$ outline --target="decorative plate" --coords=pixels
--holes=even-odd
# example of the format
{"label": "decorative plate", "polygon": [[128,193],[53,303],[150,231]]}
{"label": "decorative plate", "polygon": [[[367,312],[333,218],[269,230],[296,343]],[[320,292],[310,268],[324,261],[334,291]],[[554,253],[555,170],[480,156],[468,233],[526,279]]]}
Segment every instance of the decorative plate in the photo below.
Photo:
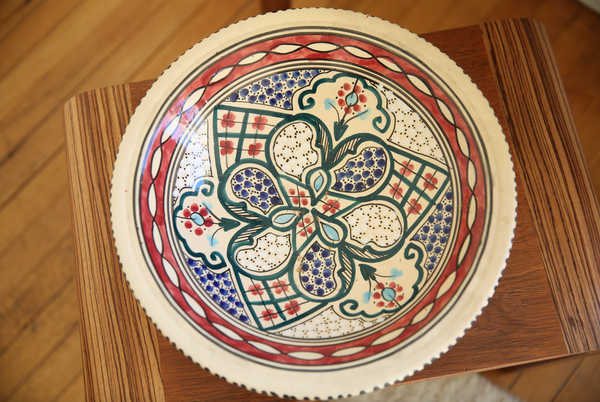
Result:
{"label": "decorative plate", "polygon": [[508,146],[493,111],[478,89],[456,64],[426,41],[389,22],[353,12],[325,9],[300,9],[259,16],[228,27],[197,44],[173,64],[152,87],[131,119],[116,161],[112,192],[112,219],[118,253],[133,292],[159,329],[198,364],[240,386],[281,396],[319,398],[355,395],[402,380],[444,353],[468,329],[492,296],[509,254],[516,215],[515,178]]}

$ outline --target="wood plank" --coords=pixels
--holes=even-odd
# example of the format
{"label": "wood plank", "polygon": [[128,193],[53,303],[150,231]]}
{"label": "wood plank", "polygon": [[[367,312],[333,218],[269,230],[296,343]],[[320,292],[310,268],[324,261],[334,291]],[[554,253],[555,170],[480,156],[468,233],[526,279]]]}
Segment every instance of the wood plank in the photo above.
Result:
{"label": "wood plank", "polygon": [[81,373],[77,378],[75,382],[66,390],[64,394],[60,395],[58,399],[53,402],[85,402],[85,388],[84,379]]}
{"label": "wood plank", "polygon": [[570,47],[574,50],[572,54],[573,59],[558,67],[563,74],[563,83],[571,104],[574,109],[574,118],[580,118],[579,114],[585,110],[598,93],[596,89],[590,82],[600,82],[600,54],[594,51],[590,52],[588,43],[597,48],[600,44],[600,15],[582,6],[581,12],[569,27],[568,33],[559,36],[557,42],[561,43],[561,47]]}
{"label": "wood plank", "polygon": [[45,308],[48,301],[56,298],[68,283],[74,280],[75,271],[74,266],[72,240],[68,234],[50,252],[37,262],[36,269],[31,272],[9,292],[3,294],[0,304],[0,351],[8,344]]}
{"label": "wood plank", "polygon": [[513,140],[514,160],[523,177],[523,184],[542,252],[548,277],[555,299],[568,349],[571,354],[600,349],[600,312],[597,308],[600,303],[600,216],[590,177],[569,108],[543,28],[539,23],[529,20],[513,20],[482,25],[504,112],[512,118],[508,122],[508,130]]}
{"label": "wood plank", "polygon": [[589,354],[582,358],[583,360],[568,382],[556,397],[553,402],[570,402],[574,401],[581,402],[597,402],[600,394],[600,353]]}
{"label": "wood plank", "polygon": [[[557,49],[556,42],[557,38],[562,34],[569,31],[570,26],[581,10],[584,6],[580,2],[569,0],[546,0],[538,6],[529,17],[536,19],[542,22],[546,28],[548,36],[553,45],[553,49]],[[557,61],[560,69],[560,62],[557,56]]]}
{"label": "wood plank", "polygon": [[479,373],[484,377],[498,387],[509,391],[512,387],[517,381],[522,374],[523,370],[522,369],[523,366],[517,366],[483,372]]}
{"label": "wood plank", "polygon": [[2,52],[2,58],[0,58],[0,77],[6,74],[11,69],[15,67],[22,58],[32,51],[34,47],[74,9],[82,0],[65,0],[60,2],[50,1],[46,1],[33,9],[22,22],[11,31],[9,35],[4,38],[0,41],[0,48]]}
{"label": "wood plank", "polygon": [[[16,148],[31,131],[35,127],[44,121],[57,104],[66,101],[74,89],[97,67],[99,63],[113,52],[121,42],[131,34],[139,23],[144,21],[160,0],[145,1],[141,0],[124,1],[118,0],[101,2],[90,2],[79,8],[61,23],[61,26],[52,33],[38,52],[33,53],[20,63],[20,68],[13,70],[0,81],[0,92],[7,95],[0,98],[0,123],[3,127],[0,137],[0,161]],[[82,15],[94,15],[94,19],[84,18],[80,21],[73,21]],[[95,3],[97,10],[89,10]]]}
{"label": "wood plank", "polygon": [[46,214],[49,212],[38,208],[38,198],[41,194],[48,199],[54,199],[61,193],[68,192],[68,185],[66,175],[67,170],[64,155],[61,151],[52,157],[44,171],[44,173],[32,178],[19,193],[6,204],[0,211],[0,225],[3,229],[0,233],[0,255],[11,244],[13,240],[26,230],[28,226],[35,223],[37,218],[42,214]]}
{"label": "wood plank", "polygon": [[78,308],[75,281],[70,281],[55,300],[49,300],[42,314],[29,325],[18,338],[1,352],[0,359],[0,399],[3,400],[10,396],[18,390],[20,386],[55,349],[78,324]]}
{"label": "wood plank", "polygon": [[25,2],[21,0],[5,0],[0,3],[0,38],[4,37],[11,32],[13,28],[26,18],[28,14],[39,4],[44,0],[33,0]]}
{"label": "wood plank", "polygon": [[67,388],[72,385],[74,379],[80,378],[82,373],[81,366],[81,344],[79,334],[78,326],[75,325],[64,341],[53,350],[48,358],[29,377],[12,396],[6,401],[51,401],[61,396],[63,389]]}
{"label": "wood plank", "polygon": [[[88,344],[94,344],[94,353],[84,353],[84,370],[86,377],[86,397],[90,400],[107,400],[126,401],[139,399],[158,401],[165,400],[160,370],[156,331],[131,293],[120,267],[114,246],[110,224],[109,198],[112,168],[121,137],[132,112],[131,100],[125,85],[106,89],[89,92],[69,101],[65,106],[65,118],[67,146],[67,155],[70,161],[69,177],[72,191],[72,220],[78,270],[77,280],[82,319],[81,328],[84,350]],[[85,216],[77,211],[90,211]],[[87,110],[82,105],[91,106]]]}
{"label": "wood plank", "polygon": [[[178,0],[174,1],[162,2],[157,11],[144,20],[136,30],[127,36],[126,40],[103,62],[100,69],[81,86],[77,89],[81,91],[88,89],[107,86],[130,81],[133,73],[154,58],[154,54],[160,49],[165,47],[171,36],[187,23],[190,18],[206,7],[207,1],[189,0]],[[162,61],[169,64],[175,59],[167,59]],[[203,22],[207,20],[207,15],[203,15]],[[220,20],[215,14],[213,19]],[[219,7],[222,11],[222,5],[216,3]],[[188,12],[182,13],[182,8]],[[216,9],[216,15],[220,13]],[[227,15],[229,13],[221,13]]]}
{"label": "wood plank", "polygon": [[[73,93],[81,92],[88,88],[101,87],[121,82],[127,82],[135,70],[144,65],[148,59],[153,60],[152,54],[159,48],[164,45],[164,41],[188,18],[188,14],[180,12],[181,8],[191,10],[195,12],[196,8],[201,8],[202,3],[190,0],[175,2],[164,2],[158,10],[137,29],[135,34],[125,36],[124,42],[120,44],[118,49],[100,63],[97,70],[74,88]],[[62,104],[60,99],[56,100],[57,104],[50,113],[50,117],[34,129],[14,152],[0,166],[0,210],[3,203],[17,192],[22,184],[33,174],[44,166],[49,156],[56,152],[63,144],[63,127]],[[161,60],[165,68],[172,60]],[[214,2],[215,6],[214,14],[219,14],[218,4]],[[202,17],[206,21],[206,14]],[[207,25],[200,22],[200,26]]]}
{"label": "wood plank", "polygon": [[[509,391],[518,396],[523,400],[529,402],[552,402],[555,397],[569,380],[573,373],[585,358],[578,356],[574,356],[540,364],[527,366],[522,369],[522,374]],[[579,401],[577,398],[571,401]]]}
{"label": "wood plank", "polygon": [[52,112],[50,116],[39,128],[34,130],[23,142],[18,149],[0,164],[0,211],[4,208],[11,198],[17,196],[26,186],[28,182],[36,173],[41,174],[50,160],[57,156],[58,152],[64,155],[63,144],[63,139],[64,135],[62,131],[63,124],[62,120],[61,106],[57,105],[56,110]]}
{"label": "wood plank", "polygon": [[[35,215],[34,224],[25,225],[24,229],[21,234],[8,243],[0,256],[0,294],[8,295],[10,291],[18,286],[36,267],[45,255],[49,253],[66,236],[70,235],[70,212],[68,203],[69,195],[67,191],[62,191],[55,198],[49,197],[40,202],[40,208]],[[49,209],[52,213],[46,213]]]}
{"label": "wood plank", "polygon": [[[181,353],[159,332],[159,342],[165,391],[165,400],[182,402],[197,400],[200,394],[203,401],[217,401],[221,400],[234,401],[278,401],[282,399],[250,391],[216,377],[207,370],[203,369]],[[178,364],[164,364],[164,362],[174,362]]]}
{"label": "wood plank", "polygon": [[410,9],[403,18],[401,25],[410,30],[418,34],[429,32],[437,31],[440,23],[449,12],[458,0],[428,0],[418,2],[415,6]]}
{"label": "wood plank", "polygon": [[190,18],[183,23],[168,39],[142,62],[137,69],[121,82],[131,82],[156,78],[174,61],[183,53],[202,39],[217,31],[223,27],[252,16],[260,12],[258,3],[245,0],[230,0],[227,5],[232,12],[226,13],[220,12],[222,5],[218,2],[211,1],[203,2],[201,7],[190,13]]}
{"label": "wood plank", "polygon": [[261,5],[261,11],[262,13],[273,12],[280,10],[284,10],[290,8],[291,4],[291,0],[262,0],[260,1]]}
{"label": "wood plank", "polygon": [[[581,113],[581,117],[577,120],[577,123],[583,148],[585,153],[588,166],[590,170],[597,197],[600,192],[600,136],[598,136],[598,127],[600,127],[600,94],[598,94],[592,103],[591,102],[585,111]],[[592,80],[590,85],[594,85]],[[600,79],[597,84],[600,85]]]}
{"label": "wood plank", "polygon": [[483,20],[484,21],[502,20],[506,19],[521,18],[527,17],[533,13],[540,5],[545,0],[529,0],[525,1],[521,0],[503,0],[497,4]]}

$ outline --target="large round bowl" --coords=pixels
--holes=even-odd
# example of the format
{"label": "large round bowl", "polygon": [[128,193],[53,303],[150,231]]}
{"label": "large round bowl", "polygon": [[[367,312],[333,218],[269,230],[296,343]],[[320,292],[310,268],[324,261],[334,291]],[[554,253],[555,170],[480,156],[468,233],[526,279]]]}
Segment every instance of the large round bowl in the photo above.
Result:
{"label": "large round bowl", "polygon": [[113,178],[111,209],[117,251],[133,292],[161,332],[197,363],[229,381],[256,391],[299,398],[323,398],[353,395],[402,380],[444,353],[471,325],[492,296],[509,254],[516,215],[515,177],[507,143],[488,101],[458,66],[428,42],[389,22],[357,13],[325,9],[303,9],[263,15],[234,24],[205,39],[180,57],[153,85],[132,118],[120,147]]}

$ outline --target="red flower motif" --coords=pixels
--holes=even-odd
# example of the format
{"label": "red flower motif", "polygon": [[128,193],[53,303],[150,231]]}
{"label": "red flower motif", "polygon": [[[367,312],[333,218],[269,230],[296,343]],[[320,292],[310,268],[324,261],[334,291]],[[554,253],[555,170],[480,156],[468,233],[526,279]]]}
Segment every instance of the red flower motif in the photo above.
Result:
{"label": "red flower motif", "polygon": [[[307,199],[305,191],[299,191],[299,195],[296,197],[292,197],[292,201],[295,205],[299,205],[300,203],[305,206],[308,204],[308,199]],[[293,189],[289,189],[289,194],[291,195],[295,195],[295,190]]]}
{"label": "red flower motif", "polygon": [[325,213],[329,212],[332,214],[336,213],[339,210],[340,206],[340,202],[332,199],[327,200],[327,204],[323,204],[322,207]]}
{"label": "red flower motif", "polygon": [[398,183],[392,184],[392,188],[389,191],[393,198],[394,197],[396,199],[400,199],[402,196],[403,190],[400,186],[400,185],[399,181]]}
{"label": "red flower motif", "polygon": [[222,140],[221,139],[220,144],[221,149],[220,152],[222,156],[223,156],[227,154],[232,154],[234,151],[234,146],[233,141],[227,140],[228,141]]}
{"label": "red flower motif", "polygon": [[[201,226],[208,228],[214,224],[212,217],[208,216],[209,214],[208,210],[204,207],[200,208],[200,207],[197,203],[193,203],[187,208],[183,209],[183,217],[189,220],[184,223],[184,227],[191,230],[195,226],[194,232],[197,236],[201,236],[204,232]],[[199,215],[202,217],[195,216],[193,215]]]}
{"label": "red flower motif", "polygon": [[298,301],[294,300],[293,299],[290,303],[286,303],[284,307],[284,308],[288,313],[289,315],[293,315],[301,309],[301,306],[298,305]]}
{"label": "red flower motif", "polygon": [[362,88],[357,85],[352,86],[352,85],[346,82],[343,86],[343,91],[342,89],[338,90],[338,105],[348,114],[361,111],[368,99],[366,95],[362,93]]}
{"label": "red flower motif", "polygon": [[269,321],[277,317],[277,313],[273,310],[272,309],[268,309],[261,312],[262,318],[265,321]]}
{"label": "red flower motif", "polygon": [[248,290],[248,291],[252,293],[252,295],[260,295],[264,294],[264,290],[261,289],[261,285],[258,283],[254,284],[249,285]]}
{"label": "red flower motif", "polygon": [[410,205],[407,210],[408,213],[411,214],[415,214],[415,215],[419,214],[422,208],[422,204],[416,202],[418,201],[414,198],[410,200]]}
{"label": "red flower motif", "polygon": [[400,293],[403,291],[402,286],[398,285],[394,282],[390,282],[386,287],[383,283],[379,283],[376,287],[377,291],[373,295],[374,300],[381,300],[376,303],[377,307],[381,308],[385,307],[389,308],[393,308],[399,305],[399,303],[404,299],[404,295]]}
{"label": "red flower motif", "polygon": [[234,127],[235,123],[235,119],[236,117],[234,113],[230,112],[228,112],[222,116],[221,126],[224,128],[230,127],[228,128]]}
{"label": "red flower motif", "polygon": [[399,169],[399,173],[402,175],[406,177],[408,177],[412,174],[412,170],[414,170],[414,165],[412,164],[408,164],[408,162],[407,161],[403,161],[401,164],[403,167]]}
{"label": "red flower motif", "polygon": [[265,116],[255,116],[254,121],[254,123],[252,123],[252,127],[253,129],[257,129],[260,131],[264,130],[265,127],[268,120]]}
{"label": "red flower motif", "polygon": [[432,190],[436,188],[435,185],[437,185],[438,181],[438,179],[434,177],[433,176],[431,173],[426,173],[425,178],[426,182],[423,183],[423,185],[424,189],[429,190],[427,191]]}
{"label": "red flower motif", "polygon": [[272,287],[277,295],[287,291],[289,287],[289,285],[287,285],[285,281],[281,280],[277,281],[272,282]]}
{"label": "red flower motif", "polygon": [[261,152],[260,150],[262,147],[262,143],[258,143],[254,144],[250,144],[249,147],[248,154],[251,156],[257,156]]}

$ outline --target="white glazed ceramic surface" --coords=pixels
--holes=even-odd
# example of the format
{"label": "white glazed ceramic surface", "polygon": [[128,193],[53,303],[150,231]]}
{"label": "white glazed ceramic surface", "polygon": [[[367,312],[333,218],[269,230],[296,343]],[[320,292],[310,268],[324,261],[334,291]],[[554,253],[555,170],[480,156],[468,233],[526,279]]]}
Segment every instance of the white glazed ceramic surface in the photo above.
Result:
{"label": "white glazed ceramic surface", "polygon": [[123,268],[136,297],[163,334],[200,365],[234,383],[261,392],[300,398],[323,398],[354,395],[402,380],[444,353],[469,328],[493,294],[509,254],[516,216],[515,176],[506,141],[488,101],[455,63],[426,41],[389,22],[353,12],[307,8],[259,16],[225,28],[190,49],[158,79],[135,112],[121,144],[114,172],[111,205],[115,241]]}

